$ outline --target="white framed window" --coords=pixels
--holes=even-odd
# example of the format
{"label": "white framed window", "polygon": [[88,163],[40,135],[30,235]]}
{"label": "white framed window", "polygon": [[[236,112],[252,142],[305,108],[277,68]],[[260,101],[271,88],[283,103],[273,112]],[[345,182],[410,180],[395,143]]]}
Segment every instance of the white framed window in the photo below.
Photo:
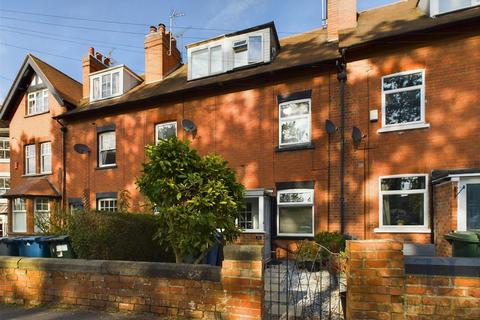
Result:
{"label": "white framed window", "polygon": [[[0,176],[0,195],[2,195],[6,193],[10,188],[10,178],[9,173],[2,173]],[[0,202],[2,202],[1,199]]]}
{"label": "white framed window", "polygon": [[279,146],[284,147],[293,145],[306,144],[311,143],[311,99],[300,99],[302,100],[297,100],[285,102],[279,104]]}
{"label": "white framed window", "polygon": [[34,74],[31,81],[30,86],[33,86],[43,84],[43,82],[41,78],[36,74]]}
{"label": "white framed window", "polygon": [[459,177],[457,201],[458,201],[457,220],[457,231],[477,230],[480,229],[480,177]]}
{"label": "white framed window", "polygon": [[1,137],[0,140],[0,162],[9,162],[10,158],[10,149],[9,138],[7,137]]}
{"label": "white framed window", "polygon": [[13,232],[27,232],[26,213],[26,203],[24,198],[14,198],[12,201],[12,226]]}
{"label": "white framed window", "polygon": [[250,36],[249,38],[248,59],[248,63],[251,64],[261,62],[263,61],[263,37],[260,35],[256,35],[254,36]]}
{"label": "white framed window", "polygon": [[113,212],[117,211],[117,199],[115,198],[103,198],[97,200],[97,210],[100,211],[109,211]]}
{"label": "white framed window", "polygon": [[48,112],[48,89],[42,89],[44,90],[39,90],[34,92],[28,93],[27,98],[27,115],[33,115]]}
{"label": "white framed window", "polygon": [[48,232],[50,225],[50,213],[51,215],[50,206],[50,202],[48,198],[34,198],[34,233],[44,232]]}
{"label": "white framed window", "polygon": [[405,174],[403,175],[384,176],[379,178],[379,228],[375,229],[376,232],[409,233],[426,233],[430,232],[429,226],[428,195],[428,174]]}
{"label": "white framed window", "polygon": [[214,44],[209,46],[196,50],[191,53],[191,78],[194,79],[204,77],[211,75],[216,74],[223,72],[224,68],[223,53],[223,46],[220,44]]}
{"label": "white framed window", "polygon": [[35,144],[30,144],[32,145],[26,145],[25,148],[25,174],[27,175],[31,175],[36,173],[36,148]]}
{"label": "white framed window", "polygon": [[123,89],[123,78],[121,70],[115,68],[115,70],[104,72],[90,76],[90,98],[92,101],[114,97],[120,95]]}
{"label": "white framed window", "polygon": [[314,236],[314,193],[312,189],[292,189],[288,190],[281,190],[277,192],[277,236]]}
{"label": "white framed window", "polygon": [[99,167],[105,167],[112,166],[116,165],[116,138],[115,131],[110,131],[106,132],[98,134],[98,159]]}
{"label": "white framed window", "polygon": [[256,197],[251,197],[245,197],[245,204],[244,208],[240,210],[237,220],[237,226],[243,230],[243,232],[264,232],[264,196]]}
{"label": "white framed window", "polygon": [[414,70],[390,75],[382,77],[382,128],[378,131],[389,131],[413,129],[429,127],[425,120],[425,70]]}
{"label": "white framed window", "polygon": [[430,12],[431,16],[434,16],[463,9],[480,5],[480,0],[430,0]]}
{"label": "white framed window", "polygon": [[244,39],[237,40],[233,42],[234,62],[234,68],[240,67],[261,62],[264,60],[263,53],[263,39],[262,35],[258,34],[259,35],[251,35]]}
{"label": "white framed window", "polygon": [[51,159],[51,143],[49,142],[45,142],[40,144],[40,151],[41,169],[41,173],[50,173],[52,172]]}
{"label": "white framed window", "polygon": [[177,136],[177,124],[176,120],[171,122],[161,123],[156,125],[155,128],[155,142],[157,143],[161,140],[166,140],[172,137]]}

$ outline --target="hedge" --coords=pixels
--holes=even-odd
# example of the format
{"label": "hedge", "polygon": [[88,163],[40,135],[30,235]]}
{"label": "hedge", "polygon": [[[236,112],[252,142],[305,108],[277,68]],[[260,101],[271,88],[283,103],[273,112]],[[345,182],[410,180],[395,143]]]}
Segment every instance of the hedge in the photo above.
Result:
{"label": "hedge", "polygon": [[172,251],[160,246],[157,241],[153,240],[155,234],[158,228],[158,221],[156,216],[147,214],[135,213],[105,212],[78,212],[71,216],[68,229],[73,249],[78,258],[86,259],[140,261],[175,262]]}

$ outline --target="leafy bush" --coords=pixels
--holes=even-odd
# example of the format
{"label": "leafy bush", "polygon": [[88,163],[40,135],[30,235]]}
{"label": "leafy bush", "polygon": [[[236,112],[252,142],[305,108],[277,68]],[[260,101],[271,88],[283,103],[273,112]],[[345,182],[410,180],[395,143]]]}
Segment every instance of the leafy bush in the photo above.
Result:
{"label": "leafy bush", "polygon": [[77,212],[71,216],[68,227],[68,234],[70,235],[72,247],[78,258],[85,259],[116,260],[174,262],[172,251],[160,246],[157,241],[153,240],[158,228],[159,223],[156,216],[143,214],[112,212]]}
{"label": "leafy bush", "polygon": [[222,236],[225,241],[232,241],[241,233],[236,224],[239,209],[244,205],[244,187],[236,181],[235,172],[229,168],[227,162],[217,155],[200,156],[196,150],[192,149],[187,141],[182,141],[174,137],[168,140],[162,140],[157,144],[146,147],[147,162],[143,164],[142,174],[136,182],[141,192],[157,209],[163,223],[159,225],[156,239],[162,244],[171,246],[175,254],[177,263],[188,262],[192,256],[194,263],[200,263],[210,248],[217,244],[216,233],[218,229],[222,230]]}
{"label": "leafy bush", "polygon": [[315,241],[322,246],[334,253],[344,252],[345,248],[345,237],[341,234],[337,232],[319,232],[315,237]]}

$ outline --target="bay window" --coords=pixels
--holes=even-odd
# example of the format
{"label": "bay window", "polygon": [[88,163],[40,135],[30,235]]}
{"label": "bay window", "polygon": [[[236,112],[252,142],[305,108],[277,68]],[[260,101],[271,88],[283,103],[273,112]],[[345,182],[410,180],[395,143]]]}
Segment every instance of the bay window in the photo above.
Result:
{"label": "bay window", "polygon": [[379,228],[375,231],[398,232],[429,232],[428,227],[429,223],[428,210],[428,177],[425,173],[420,175],[400,175],[384,177],[380,177],[379,209],[380,207]]}
{"label": "bay window", "polygon": [[429,125],[425,123],[425,83],[423,70],[416,70],[385,76],[382,79],[382,127],[381,131],[409,129],[428,127]]}
{"label": "bay window", "polygon": [[311,141],[311,99],[300,99],[302,100],[297,100],[285,102],[279,104],[279,147],[285,147],[294,145],[309,144]]}
{"label": "bay window", "polygon": [[12,201],[12,226],[13,232],[27,232],[26,213],[26,206],[25,199],[23,198],[14,198]]}
{"label": "bay window", "polygon": [[[258,197],[254,197],[245,199],[245,204],[244,208],[240,211],[238,217],[237,222],[237,226],[245,231],[258,231],[262,230],[260,213],[262,209],[261,207],[264,202],[259,200],[264,198]],[[262,202],[262,204],[259,203]]]}
{"label": "bay window", "polygon": [[10,158],[10,151],[9,138],[7,137],[4,137],[0,138],[0,162],[8,162]]}
{"label": "bay window", "polygon": [[48,111],[48,89],[42,89],[44,90],[39,90],[34,92],[28,93],[27,98],[27,115],[33,115],[43,113]]}
{"label": "bay window", "polygon": [[116,140],[115,131],[109,131],[98,134],[98,159],[99,167],[103,167],[114,166],[116,163]]}
{"label": "bay window", "polygon": [[2,175],[4,176],[0,176],[0,195],[2,195],[6,193],[10,188],[10,177],[6,175]]}
{"label": "bay window", "polygon": [[34,232],[37,233],[43,232],[48,232],[50,225],[50,204],[48,198],[34,198]]}
{"label": "bay window", "polygon": [[314,195],[312,189],[292,189],[290,190],[280,190],[277,194],[277,232],[278,236],[314,236],[314,214],[313,201]]}

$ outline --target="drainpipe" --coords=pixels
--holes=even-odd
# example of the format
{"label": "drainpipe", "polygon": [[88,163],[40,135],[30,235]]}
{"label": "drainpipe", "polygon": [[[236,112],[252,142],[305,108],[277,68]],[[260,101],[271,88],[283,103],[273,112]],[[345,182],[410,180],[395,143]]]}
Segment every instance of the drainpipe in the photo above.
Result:
{"label": "drainpipe", "polygon": [[345,233],[345,193],[344,189],[345,171],[345,89],[347,78],[347,73],[346,69],[347,65],[345,57],[346,49],[340,49],[341,57],[337,62],[337,66],[338,70],[337,77],[340,86],[339,89],[340,117],[340,185],[340,229],[341,235]]}
{"label": "drainpipe", "polygon": [[56,119],[57,123],[62,127],[60,129],[62,133],[62,193],[61,208],[64,209],[66,208],[66,139],[68,130],[67,128],[60,120]]}

